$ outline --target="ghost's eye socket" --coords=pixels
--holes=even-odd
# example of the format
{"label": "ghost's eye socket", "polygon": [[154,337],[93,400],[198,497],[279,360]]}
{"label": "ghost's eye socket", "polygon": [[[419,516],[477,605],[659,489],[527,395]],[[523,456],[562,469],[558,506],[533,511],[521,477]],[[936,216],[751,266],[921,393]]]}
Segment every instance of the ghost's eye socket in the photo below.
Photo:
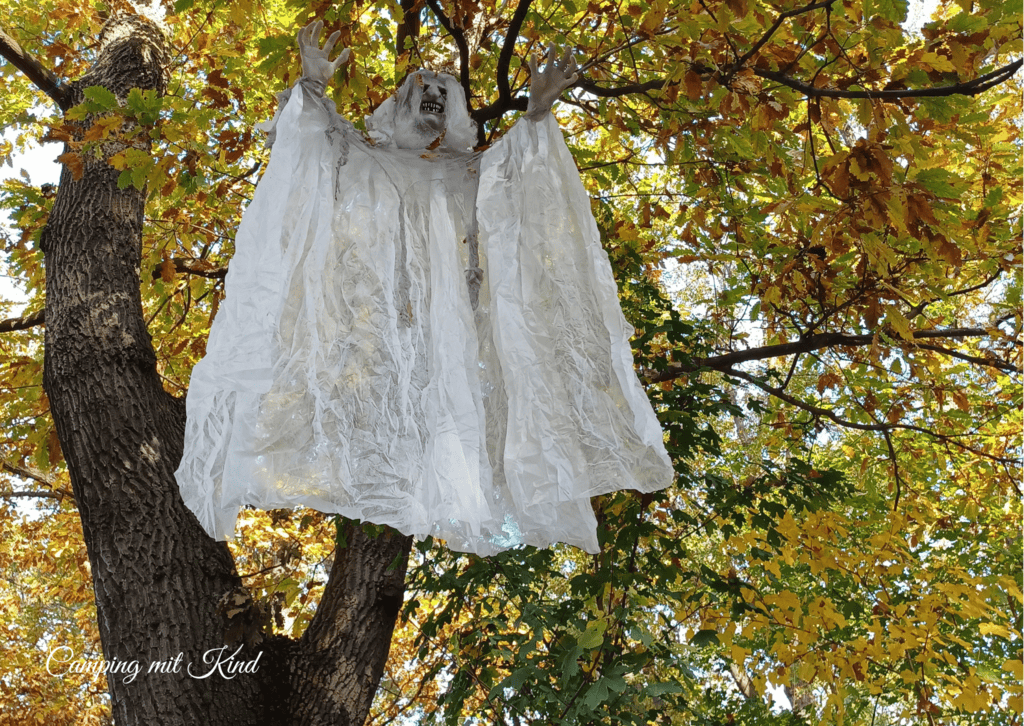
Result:
{"label": "ghost's eye socket", "polygon": [[439,87],[439,91],[441,98],[446,100],[447,98],[447,89],[443,87]]}

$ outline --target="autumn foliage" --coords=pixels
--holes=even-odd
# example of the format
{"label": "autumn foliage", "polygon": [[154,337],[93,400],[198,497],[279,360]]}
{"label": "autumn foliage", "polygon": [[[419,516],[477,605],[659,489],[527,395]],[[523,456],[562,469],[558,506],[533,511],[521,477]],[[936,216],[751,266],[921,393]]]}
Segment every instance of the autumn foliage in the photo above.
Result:
{"label": "autumn foliage", "polygon": [[[256,124],[273,116],[277,94],[297,78],[296,30],[319,17],[354,51],[330,90],[341,113],[358,124],[417,66],[460,77],[486,145],[511,125],[526,106],[527,56],[550,42],[571,45],[584,73],[555,109],[589,192],[635,336],[634,353],[679,471],[677,485],[652,497],[623,493],[596,499],[603,553],[593,558],[569,547],[517,550],[486,559],[459,556],[430,541],[413,549],[404,608],[369,723],[752,724],[1022,724],[1021,312],[1021,26],[1019,9],[998,0],[941,0],[930,17],[908,25],[906,0],[595,2],[340,2],[167,0],[161,4],[170,47],[167,94],[86,89],[84,103],[61,110],[61,84],[82,75],[107,14],[138,11],[127,3],[0,0],[0,163],[44,141],[73,175],[99,158],[120,171],[119,185],[148,190],[142,272],[143,305],[165,390],[183,396],[223,294],[235,229],[268,157]],[[0,724],[101,724],[109,712],[103,679],[50,676],[45,657],[58,644],[92,658],[100,655],[88,560],[42,381],[42,327],[46,298],[40,239],[55,193],[24,175],[1,183],[3,265],[15,286],[0,313]],[[310,511],[248,512],[233,547],[239,572],[268,615],[268,631],[296,637],[313,615],[338,543],[333,518]]]}

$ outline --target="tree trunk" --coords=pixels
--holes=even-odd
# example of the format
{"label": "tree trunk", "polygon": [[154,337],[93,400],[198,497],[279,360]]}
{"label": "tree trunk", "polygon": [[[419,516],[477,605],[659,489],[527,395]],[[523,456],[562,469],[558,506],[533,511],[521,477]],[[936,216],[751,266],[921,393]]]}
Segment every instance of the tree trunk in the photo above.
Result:
{"label": "tree trunk", "polygon": [[[248,646],[237,657],[251,661],[259,655],[256,675],[197,677],[211,670],[203,656],[225,645],[226,622],[217,610],[222,596],[242,586],[227,546],[210,539],[181,500],[173,474],[183,450],[184,403],[163,391],[141,305],[140,270],[145,191],[117,188],[118,172],[101,159],[85,158],[78,180],[66,166],[42,242],[46,266],[47,297],[44,384],[78,504],[91,566],[104,656],[109,663],[139,663],[139,675],[107,674],[115,721],[119,726],[135,725],[362,724],[384,667],[395,617],[402,600],[409,540],[398,536],[368,540],[359,533],[338,557],[320,609],[304,638],[296,643],[277,637],[264,643],[262,653]],[[73,88],[74,103],[81,102],[83,89],[100,84],[124,99],[131,88],[164,90],[165,39],[153,24],[137,16],[120,16],[105,24],[95,65]],[[173,673],[147,673],[150,663],[173,661],[181,653]],[[118,150],[117,142],[104,147],[108,156]]]}

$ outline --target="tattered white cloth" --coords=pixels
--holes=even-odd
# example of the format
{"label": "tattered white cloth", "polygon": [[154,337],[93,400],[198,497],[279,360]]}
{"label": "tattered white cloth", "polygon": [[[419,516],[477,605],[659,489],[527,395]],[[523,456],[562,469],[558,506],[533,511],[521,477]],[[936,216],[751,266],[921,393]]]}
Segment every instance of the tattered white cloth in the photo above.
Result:
{"label": "tattered white cloth", "polygon": [[[597,553],[596,523],[589,497],[622,489],[653,491],[667,486],[674,476],[657,420],[633,370],[628,327],[619,307],[616,286],[577,171],[553,116],[539,122],[522,120],[481,156],[373,147],[325,102],[297,85],[279,115],[271,160],[240,225],[222,304],[212,327],[205,357],[194,369],[188,394],[184,457],[176,474],[184,501],[213,538],[231,537],[241,505],[268,509],[301,505],[393,527],[405,533],[443,538],[452,549],[486,555],[523,543],[544,547],[558,540]],[[466,283],[473,220],[478,225],[480,281],[476,307]]]}

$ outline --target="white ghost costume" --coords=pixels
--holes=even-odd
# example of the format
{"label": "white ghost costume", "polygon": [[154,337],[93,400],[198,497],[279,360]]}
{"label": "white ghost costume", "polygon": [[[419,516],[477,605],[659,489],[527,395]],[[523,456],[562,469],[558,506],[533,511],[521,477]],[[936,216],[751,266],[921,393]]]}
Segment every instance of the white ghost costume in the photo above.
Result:
{"label": "white ghost costume", "polygon": [[[580,177],[554,117],[521,121],[482,154],[397,149],[385,140],[370,144],[321,97],[298,83],[276,116],[270,163],[240,224],[223,300],[212,327],[205,357],[194,369],[189,387],[184,455],[176,474],[184,501],[214,539],[232,537],[240,507],[275,508],[301,506],[394,527],[405,534],[442,538],[451,549],[486,555],[523,543],[543,547],[560,540],[596,554],[599,545],[590,497],[628,488],[648,492],[666,487],[674,478],[660,426],[634,372],[629,327],[619,307],[616,287]],[[465,105],[460,87],[451,79],[448,99]],[[475,229],[479,260],[469,258]],[[479,267],[477,291],[466,282]]]}

